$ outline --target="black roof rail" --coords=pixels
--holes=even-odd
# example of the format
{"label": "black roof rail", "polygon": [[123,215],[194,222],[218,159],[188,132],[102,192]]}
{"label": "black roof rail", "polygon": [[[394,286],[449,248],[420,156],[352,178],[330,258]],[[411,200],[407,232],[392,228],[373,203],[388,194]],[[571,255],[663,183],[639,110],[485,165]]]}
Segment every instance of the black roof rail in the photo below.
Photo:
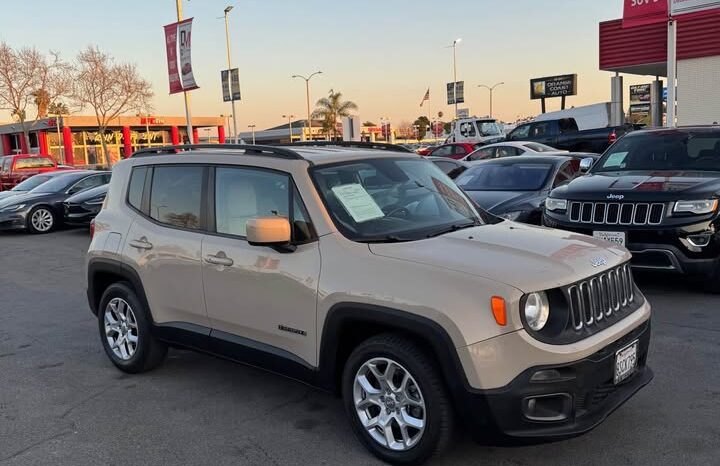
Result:
{"label": "black roof rail", "polygon": [[297,142],[281,144],[275,146],[290,147],[336,147],[355,148],[381,150],[410,153],[414,152],[400,145],[387,143],[367,142],[343,141],[304,141],[300,142]]}
{"label": "black roof rail", "polygon": [[206,149],[227,150],[241,150],[245,151],[245,155],[262,155],[282,158],[294,160],[306,160],[298,153],[288,149],[278,147],[262,145],[232,144],[192,144],[190,145],[175,145],[145,148],[138,150],[132,154],[131,158],[168,154]]}

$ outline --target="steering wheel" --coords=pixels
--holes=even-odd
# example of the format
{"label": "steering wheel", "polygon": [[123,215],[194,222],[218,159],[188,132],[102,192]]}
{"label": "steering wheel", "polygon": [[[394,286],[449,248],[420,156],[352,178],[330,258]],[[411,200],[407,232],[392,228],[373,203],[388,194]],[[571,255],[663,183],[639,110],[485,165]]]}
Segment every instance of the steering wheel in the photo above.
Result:
{"label": "steering wheel", "polygon": [[[382,209],[386,216],[387,217],[396,217],[400,218],[409,216],[412,213],[407,208],[403,206],[394,205],[386,206]],[[397,215],[401,213],[403,215]]]}

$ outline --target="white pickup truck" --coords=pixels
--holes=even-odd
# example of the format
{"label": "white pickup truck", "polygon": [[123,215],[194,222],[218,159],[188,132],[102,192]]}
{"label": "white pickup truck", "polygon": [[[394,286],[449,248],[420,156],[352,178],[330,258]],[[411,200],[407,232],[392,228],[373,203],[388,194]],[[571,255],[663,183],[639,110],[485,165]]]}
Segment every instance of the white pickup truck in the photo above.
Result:
{"label": "white pickup truck", "polygon": [[461,142],[491,144],[505,140],[505,134],[503,125],[493,118],[483,118],[471,117],[469,118],[460,118],[453,123],[452,130],[450,135],[446,142],[451,143]]}

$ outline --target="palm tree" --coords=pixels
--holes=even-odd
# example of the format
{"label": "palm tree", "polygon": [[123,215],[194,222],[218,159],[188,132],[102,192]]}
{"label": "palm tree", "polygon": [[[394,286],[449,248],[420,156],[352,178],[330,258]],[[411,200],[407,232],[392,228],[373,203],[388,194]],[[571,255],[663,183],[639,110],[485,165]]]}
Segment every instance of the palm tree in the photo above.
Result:
{"label": "palm tree", "polygon": [[352,110],[359,109],[353,101],[342,101],[342,94],[331,89],[328,94],[328,96],[317,101],[316,108],[313,112],[311,118],[315,119],[319,119],[323,121],[323,127],[328,134],[332,131],[333,139],[337,139],[337,129],[336,124],[339,118],[350,116]]}

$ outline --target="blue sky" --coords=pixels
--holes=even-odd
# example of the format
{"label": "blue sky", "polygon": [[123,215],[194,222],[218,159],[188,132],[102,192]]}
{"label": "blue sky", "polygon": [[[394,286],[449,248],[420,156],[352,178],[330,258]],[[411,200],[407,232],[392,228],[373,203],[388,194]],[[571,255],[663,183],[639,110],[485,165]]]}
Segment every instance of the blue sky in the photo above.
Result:
{"label": "blue sky", "polygon": [[[363,2],[330,0],[183,0],[185,17],[194,17],[193,52],[195,75],[201,89],[191,92],[193,115],[217,115],[229,112],[229,105],[221,102],[219,72],[226,63],[224,26],[221,18],[224,7],[232,3],[231,26],[233,64],[240,67],[243,100],[238,106],[239,130],[254,122],[259,128],[283,123],[282,114],[305,115],[304,84],[289,77],[321,69],[324,74],[312,81],[313,102],[333,87],[358,104],[361,118],[377,122],[382,115],[396,121],[416,119],[417,115],[452,110],[443,103],[445,83],[452,80],[452,53],[444,47],[460,36],[464,40],[458,47],[458,78],[466,82],[466,98],[472,114],[488,114],[488,92],[475,86],[481,83],[507,82],[495,94],[495,115],[509,120],[539,112],[539,103],[529,101],[529,78],[568,73],[579,73],[579,96],[568,100],[570,106],[609,100],[610,74],[598,71],[598,21],[621,17],[623,0],[461,0],[454,2],[419,0],[367,0]],[[79,49],[94,43],[120,60],[135,62],[144,76],[152,81],[156,96],[154,106],[157,114],[183,114],[182,96],[168,96],[164,43],[162,26],[175,20],[175,0],[52,0],[18,0],[0,16],[0,38],[14,46],[32,45],[42,50],[58,50],[65,59],[72,59]],[[431,108],[418,106],[428,86],[431,90]],[[646,77],[627,77],[626,84],[651,81]],[[559,102],[550,102],[550,109],[559,106]]]}

